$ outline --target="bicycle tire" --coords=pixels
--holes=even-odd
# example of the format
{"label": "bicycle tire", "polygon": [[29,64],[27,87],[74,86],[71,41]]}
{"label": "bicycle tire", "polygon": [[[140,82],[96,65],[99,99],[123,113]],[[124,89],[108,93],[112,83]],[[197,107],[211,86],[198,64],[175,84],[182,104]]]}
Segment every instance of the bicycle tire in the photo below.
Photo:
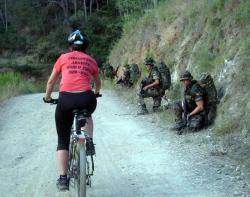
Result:
{"label": "bicycle tire", "polygon": [[77,188],[77,197],[86,197],[86,154],[85,150],[84,143],[79,143],[78,146],[78,171]]}

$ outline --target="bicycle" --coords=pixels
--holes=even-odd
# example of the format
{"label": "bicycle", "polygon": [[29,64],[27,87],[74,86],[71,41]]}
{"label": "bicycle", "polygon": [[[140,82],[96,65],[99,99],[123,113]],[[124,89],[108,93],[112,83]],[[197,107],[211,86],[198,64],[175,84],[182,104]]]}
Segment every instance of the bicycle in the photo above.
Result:
{"label": "bicycle", "polygon": [[[88,142],[89,144],[90,139],[84,128],[88,117],[92,115],[86,110],[81,110],[77,109],[73,111],[74,117],[70,137],[69,153],[68,170],[67,176],[69,185],[70,186],[76,189],[76,197],[86,197],[86,185],[91,186],[91,178],[94,174],[94,162],[93,155],[86,155],[86,146]],[[43,101],[51,104],[58,104],[58,99],[52,99],[49,101]],[[103,95],[97,94],[96,97],[100,97]]]}

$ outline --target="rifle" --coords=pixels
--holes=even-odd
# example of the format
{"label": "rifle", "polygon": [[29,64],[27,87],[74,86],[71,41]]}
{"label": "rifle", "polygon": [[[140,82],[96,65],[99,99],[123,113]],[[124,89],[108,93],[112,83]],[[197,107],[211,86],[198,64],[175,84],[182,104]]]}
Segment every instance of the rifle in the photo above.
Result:
{"label": "rifle", "polygon": [[184,98],[182,102],[183,111],[182,115],[182,119],[184,120],[187,125],[188,122],[187,118],[188,112],[188,108],[186,99]]}
{"label": "rifle", "polygon": [[146,85],[147,84],[147,80],[145,79],[143,79],[140,84],[139,87],[139,92],[141,95],[145,94],[145,91],[143,89]]}

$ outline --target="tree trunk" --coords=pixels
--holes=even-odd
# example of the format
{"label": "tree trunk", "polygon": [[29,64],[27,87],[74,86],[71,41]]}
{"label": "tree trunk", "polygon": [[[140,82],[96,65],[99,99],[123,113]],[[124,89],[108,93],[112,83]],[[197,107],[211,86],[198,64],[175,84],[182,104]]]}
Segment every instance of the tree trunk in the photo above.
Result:
{"label": "tree trunk", "polygon": [[8,24],[7,11],[7,0],[5,0],[5,30],[7,33],[8,29]]}
{"label": "tree trunk", "polygon": [[99,11],[99,4],[98,0],[96,0],[97,11],[98,9]]}
{"label": "tree trunk", "polygon": [[84,20],[86,23],[87,19],[87,13],[86,0],[83,0],[84,8],[84,14],[85,20]]}
{"label": "tree trunk", "polygon": [[3,26],[4,28],[5,26],[5,19],[3,13],[2,9],[1,11],[0,9],[0,16]]}
{"label": "tree trunk", "polygon": [[59,1],[49,1],[49,3],[57,3],[62,9],[63,10],[64,18],[63,24],[65,29],[67,33],[70,33],[72,30],[72,28],[69,21],[68,6],[68,0],[60,0],[62,1],[57,2]]}
{"label": "tree trunk", "polygon": [[157,6],[158,2],[157,0],[153,0],[154,6],[155,8]]}
{"label": "tree trunk", "polygon": [[90,11],[89,10],[90,13],[89,14],[91,17],[92,13],[93,0],[90,0],[90,9],[89,7]]}
{"label": "tree trunk", "polygon": [[76,17],[77,9],[77,0],[74,0],[74,13]]}

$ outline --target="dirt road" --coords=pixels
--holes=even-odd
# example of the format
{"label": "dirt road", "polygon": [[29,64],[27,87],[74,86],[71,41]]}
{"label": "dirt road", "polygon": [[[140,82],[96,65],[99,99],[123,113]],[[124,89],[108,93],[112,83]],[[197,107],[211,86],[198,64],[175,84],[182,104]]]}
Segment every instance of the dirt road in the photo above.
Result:
{"label": "dirt road", "polygon": [[[154,197],[183,196],[207,196],[211,197],[236,196],[249,196],[248,183],[232,174],[238,172],[235,168],[228,174],[222,170],[227,166],[227,161],[204,153],[201,146],[184,141],[183,136],[177,136],[172,132],[168,131],[166,127],[160,126],[153,119],[155,115],[136,116],[129,106],[123,103],[109,91],[105,91],[102,98],[98,99],[98,108],[94,114],[95,128],[95,139],[97,155],[95,159],[96,169],[92,182],[92,188],[88,189],[88,196],[95,197]],[[13,98],[3,104],[0,108],[0,187],[1,197],[55,197],[59,196],[68,197],[74,196],[71,192],[58,192],[55,185],[58,174],[55,157],[56,141],[57,141],[54,120],[54,112],[55,106],[47,105],[42,102],[42,94],[36,94]]]}

